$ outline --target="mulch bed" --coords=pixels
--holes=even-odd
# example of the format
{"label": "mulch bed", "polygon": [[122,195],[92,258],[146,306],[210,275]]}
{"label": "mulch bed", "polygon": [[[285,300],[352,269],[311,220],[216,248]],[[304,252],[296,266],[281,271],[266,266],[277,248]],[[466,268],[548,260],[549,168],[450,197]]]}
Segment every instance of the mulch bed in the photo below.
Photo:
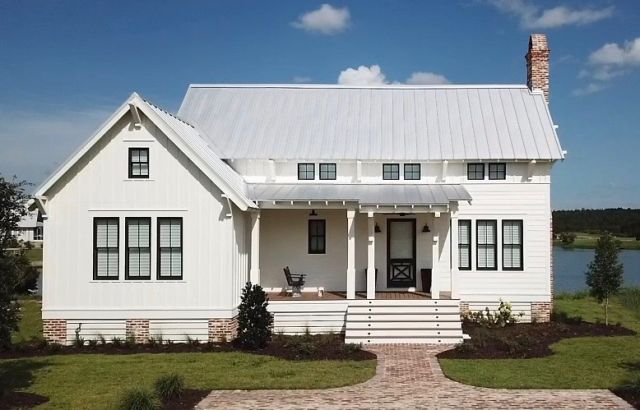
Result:
{"label": "mulch bed", "polygon": [[21,392],[6,392],[4,395],[0,396],[0,410],[22,408],[31,408],[47,402],[49,398],[39,395],[31,393]]}
{"label": "mulch bed", "polygon": [[637,334],[635,332],[619,325],[608,325],[584,322],[567,323],[559,322],[550,322],[548,323],[526,324],[516,324],[500,328],[487,329],[470,323],[463,324],[463,331],[471,336],[471,340],[467,341],[455,348],[439,354],[438,358],[463,359],[490,359],[513,358],[532,358],[549,356],[553,353],[549,346],[565,338],[600,336],[624,336]]}
{"label": "mulch bed", "polygon": [[169,401],[163,403],[163,410],[181,410],[192,409],[202,400],[210,393],[210,390],[201,390],[185,389],[182,394],[180,398],[175,398]]}
{"label": "mulch bed", "polygon": [[626,401],[630,404],[636,409],[640,409],[640,392],[627,389],[614,389],[612,392]]}

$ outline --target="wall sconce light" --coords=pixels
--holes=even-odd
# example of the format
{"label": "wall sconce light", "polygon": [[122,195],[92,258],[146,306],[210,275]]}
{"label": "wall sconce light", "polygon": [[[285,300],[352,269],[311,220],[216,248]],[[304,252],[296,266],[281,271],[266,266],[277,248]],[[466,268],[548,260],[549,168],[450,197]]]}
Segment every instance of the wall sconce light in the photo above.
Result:
{"label": "wall sconce light", "polygon": [[377,223],[375,225],[374,231],[375,233],[379,233],[382,232],[381,229]]}
{"label": "wall sconce light", "polygon": [[423,233],[427,233],[431,232],[429,227],[428,224],[425,224],[422,230]]}
{"label": "wall sconce light", "polygon": [[315,210],[316,209],[312,209],[312,210],[309,215],[310,216],[316,216],[318,215]]}

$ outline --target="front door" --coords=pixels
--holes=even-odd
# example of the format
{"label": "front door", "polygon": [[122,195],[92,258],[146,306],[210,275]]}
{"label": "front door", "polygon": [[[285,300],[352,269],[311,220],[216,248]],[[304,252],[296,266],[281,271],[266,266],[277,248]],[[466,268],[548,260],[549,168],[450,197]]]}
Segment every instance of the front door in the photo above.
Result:
{"label": "front door", "polygon": [[387,287],[416,287],[416,223],[415,219],[389,219],[387,223],[387,258],[388,262],[387,271]]}

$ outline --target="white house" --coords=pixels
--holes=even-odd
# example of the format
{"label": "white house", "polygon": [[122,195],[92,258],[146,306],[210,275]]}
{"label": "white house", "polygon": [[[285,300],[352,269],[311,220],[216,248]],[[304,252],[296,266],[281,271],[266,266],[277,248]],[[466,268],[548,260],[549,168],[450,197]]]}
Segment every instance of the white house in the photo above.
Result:
{"label": "white house", "polygon": [[[461,340],[460,311],[495,308],[501,299],[512,303],[525,319],[548,320],[552,305],[553,285],[551,246],[550,176],[552,165],[564,157],[549,110],[549,52],[545,35],[531,35],[527,57],[527,85],[342,86],[332,85],[191,85],[176,116],[133,94],[74,155],[37,190],[36,201],[45,219],[43,314],[45,335],[50,341],[70,342],[76,330],[84,337],[134,337],[141,342],[156,335],[175,340],[187,337],[214,340],[233,337],[242,286],[248,281],[262,285],[270,294],[276,329],[287,333],[345,331],[347,341],[451,343]],[[283,270],[287,265],[293,273],[307,274],[300,298],[290,295]]]}
{"label": "white house", "polygon": [[28,242],[33,246],[37,247],[41,247],[43,242],[43,226],[42,219],[37,209],[28,212],[27,214],[23,216],[19,222],[16,230],[12,231],[13,236],[19,241],[24,244]]}

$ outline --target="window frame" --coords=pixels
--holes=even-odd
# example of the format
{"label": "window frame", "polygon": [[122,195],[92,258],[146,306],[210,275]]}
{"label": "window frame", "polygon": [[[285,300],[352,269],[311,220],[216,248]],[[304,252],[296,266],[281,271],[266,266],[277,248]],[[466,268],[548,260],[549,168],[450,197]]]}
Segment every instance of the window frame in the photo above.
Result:
{"label": "window frame", "polygon": [[[94,217],[93,220],[93,280],[99,281],[106,280],[119,280],[120,252],[120,217]],[[100,221],[107,221],[110,220],[115,220],[117,228],[116,243],[117,265],[117,276],[98,276],[98,257],[97,234],[97,226]],[[110,247],[99,247],[101,248],[110,249]]]}
{"label": "window frame", "polygon": [[[473,181],[477,181],[484,180],[485,178],[485,164],[483,163],[479,163],[475,162],[477,163],[467,163],[467,180]],[[473,167],[477,167],[477,166],[481,167],[482,173],[482,178],[471,178],[471,172],[470,168]],[[474,171],[475,174],[478,171]]]}
{"label": "window frame", "polygon": [[[421,178],[421,164],[419,163],[405,163],[404,165],[403,174],[404,180],[420,180]],[[417,178],[407,178],[407,168],[410,167],[417,167]],[[409,172],[411,173],[415,173],[416,171],[414,170]]]}
{"label": "window frame", "polygon": [[[173,281],[174,280],[183,280],[184,262],[184,245],[183,241],[184,225],[184,221],[182,217],[158,217],[156,222],[157,230],[157,242],[156,246],[157,256],[157,260],[156,279],[160,281],[163,280]],[[161,243],[160,236],[161,231],[160,226],[162,221],[170,220],[175,219],[180,220],[180,263],[180,276],[161,276],[161,253],[163,248],[169,249],[171,252],[174,248],[178,249],[178,247],[161,247]]]}
{"label": "window frame", "polygon": [[[148,147],[128,147],[128,177],[131,179],[149,179],[150,173],[150,151]],[[147,164],[147,175],[133,175],[133,164]],[[142,161],[134,162],[133,159],[133,152],[137,150],[138,151],[146,151],[146,162],[140,162]]]}
{"label": "window frame", "polygon": [[[506,163],[502,162],[500,163],[489,163],[488,166],[488,176],[489,180],[506,180]],[[502,167],[502,171],[500,171],[496,169],[492,171],[492,167],[499,168],[500,166]],[[497,177],[492,177],[492,172],[494,172]],[[500,173],[501,172],[502,172],[502,177],[499,177]]]}
{"label": "window frame", "polygon": [[[502,221],[502,269],[505,271],[524,271],[524,224],[522,219],[506,219]],[[505,267],[504,259],[505,255],[505,250],[504,252],[506,246],[510,246],[512,247],[519,246],[520,254],[520,267]],[[519,244],[506,244],[504,238],[505,238],[504,231],[505,226],[505,222],[512,223],[514,222],[519,224]]]}
{"label": "window frame", "polygon": [[[297,169],[298,171],[298,180],[315,180],[315,163],[312,163],[305,162],[301,163],[298,163]],[[313,176],[310,178],[301,178],[301,168],[302,166],[306,167],[311,166],[312,168],[311,175]],[[310,171],[306,170],[303,172],[307,173]]]}
{"label": "window frame", "polygon": [[[472,269],[472,221],[469,219],[465,220],[458,220],[458,230],[463,225],[467,225],[468,235],[468,239],[469,239],[468,243],[464,244],[460,244],[460,236],[458,232],[458,270],[467,271],[473,270]],[[468,266],[461,266],[460,261],[460,250],[464,247],[468,248],[469,255],[468,262]]]}
{"label": "window frame", "polygon": [[[151,242],[152,234],[152,219],[149,217],[125,217],[125,280],[150,280],[152,275],[152,269],[151,265],[152,257],[152,246]],[[129,223],[133,220],[144,220],[148,221],[149,229],[148,241],[149,245],[148,247],[149,251],[149,271],[148,276],[130,276],[129,273],[130,254],[129,251],[130,250],[129,243]],[[133,249],[137,249],[140,253],[140,249],[146,249],[139,247],[132,248]]]}
{"label": "window frame", "polygon": [[43,226],[36,226],[34,229],[33,235],[34,241],[43,241],[43,236],[44,238],[43,231]]}
{"label": "window frame", "polygon": [[[308,254],[315,255],[326,254],[326,238],[327,234],[326,227],[326,219],[308,219]],[[321,237],[322,241],[322,250],[316,249],[312,249],[312,239]],[[316,223],[320,223],[322,226],[322,235],[316,234],[312,234],[312,224]]]}
{"label": "window frame", "polygon": [[[322,180],[336,180],[337,178],[337,164],[335,163],[320,163],[319,166],[319,179]],[[333,171],[324,170],[326,174],[327,173],[333,172],[333,178],[331,178],[327,177],[323,178],[323,168],[330,167],[328,166],[333,166]]]}
{"label": "window frame", "polygon": [[[398,163],[383,163],[382,166],[382,174],[383,180],[399,180],[400,178],[400,164]],[[394,167],[396,176],[395,178],[387,178],[386,176],[387,172],[386,171],[386,167]],[[394,171],[390,171],[391,175],[393,175]]]}
{"label": "window frame", "polygon": [[[497,220],[483,219],[477,219],[476,222],[476,270],[483,271],[498,271],[498,246],[497,229],[498,225]],[[479,267],[479,253],[480,246],[489,246],[486,244],[480,244],[479,235],[479,228],[480,224],[487,222],[492,223],[494,231],[494,241],[492,245],[494,249],[493,267]]]}

